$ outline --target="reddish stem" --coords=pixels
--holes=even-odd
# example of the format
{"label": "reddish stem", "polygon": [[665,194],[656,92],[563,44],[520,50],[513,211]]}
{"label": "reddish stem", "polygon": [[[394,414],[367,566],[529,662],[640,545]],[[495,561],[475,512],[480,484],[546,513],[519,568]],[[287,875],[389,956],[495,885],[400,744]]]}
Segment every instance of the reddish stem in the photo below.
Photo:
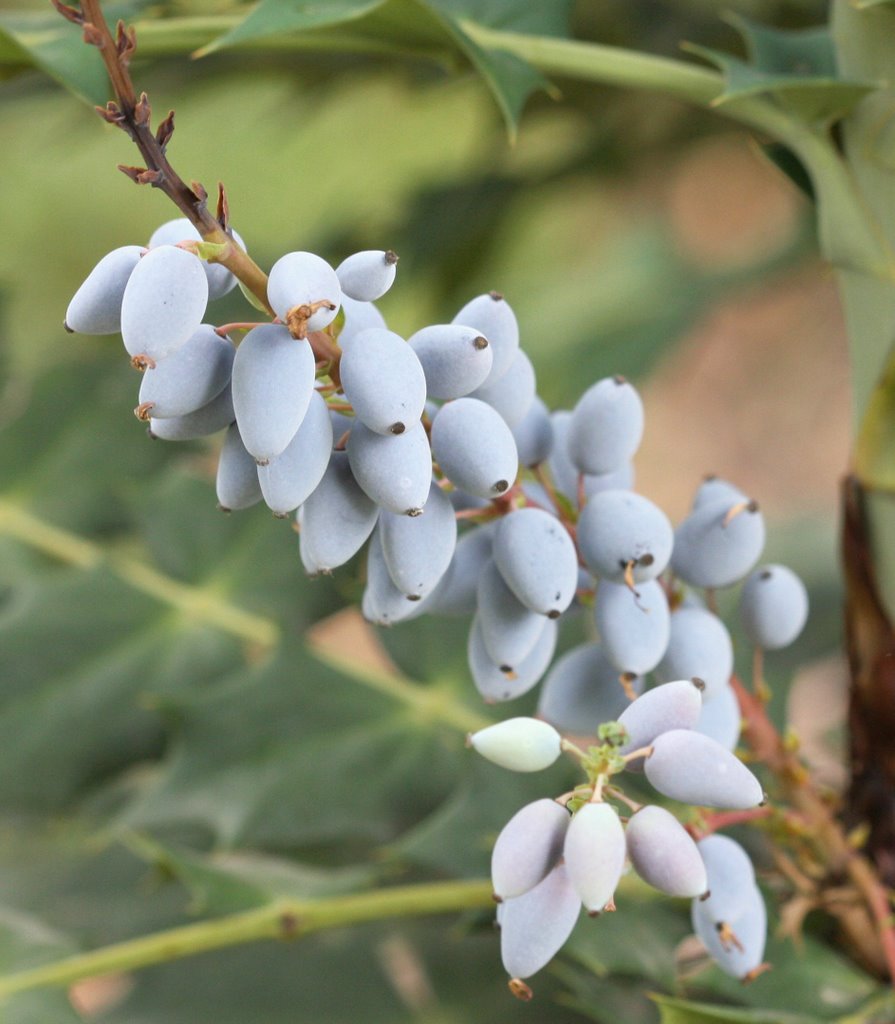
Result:
{"label": "reddish stem", "polygon": [[[830,806],[815,789],[809,772],[792,750],[788,749],[768,715],[764,702],[746,689],[737,677],[733,676],[730,682],[736,694],[744,720],[744,735],[756,758],[768,766],[783,786],[792,806],[800,812],[809,823],[816,854],[826,865],[829,873],[846,875],[860,895],[879,936],[882,955],[878,968],[887,972],[891,982],[895,987],[895,930],[888,893],[871,862],[853,847]],[[866,948],[866,932],[860,933],[865,925],[844,916],[839,919],[847,930],[854,929],[853,943],[856,949]]]}
{"label": "reddish stem", "polygon": [[81,0],[80,12],[58,0],[51,0],[59,13],[83,28],[85,42],[98,48],[105,65],[116,100],[97,110],[106,121],[121,127],[138,147],[146,166],[133,168],[122,165],[120,169],[138,183],[159,188],[181,211],[197,229],[204,240],[226,246],[225,251],[217,260],[231,271],[268,309],[266,275],[233,240],[226,227],[227,203],[221,186],[219,201],[220,221],[207,209],[207,191],[200,184],[187,185],[169,162],[165,150],[174,130],[174,115],[171,111],[153,134],[150,122],[151,110],[147,95],[143,93],[138,97],[129,72],[129,62],[136,48],[135,31],[119,21],[115,37],[108,27],[99,0]]}
{"label": "reddish stem", "polygon": [[754,821],[769,817],[775,811],[770,805],[743,810],[707,814],[703,817],[698,825],[692,824],[686,826],[687,830],[696,841],[708,836],[719,830],[736,825]]}

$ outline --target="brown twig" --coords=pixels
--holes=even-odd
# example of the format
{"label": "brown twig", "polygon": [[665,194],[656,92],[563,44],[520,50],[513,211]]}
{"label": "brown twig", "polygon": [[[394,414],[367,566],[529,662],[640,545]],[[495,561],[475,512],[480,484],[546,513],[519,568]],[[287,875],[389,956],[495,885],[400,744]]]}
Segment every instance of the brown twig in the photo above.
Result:
{"label": "brown twig", "polygon": [[767,805],[750,809],[715,813],[704,815],[698,823],[687,825],[687,830],[695,840],[700,840],[722,829],[735,825],[751,822],[768,817],[774,812],[774,808]]}
{"label": "brown twig", "polygon": [[174,111],[169,112],[154,134],[151,127],[151,108],[146,92],[137,95],[129,70],[130,60],[136,49],[136,33],[119,20],[114,37],[102,12],[100,0],[81,0],[80,11],[58,0],[51,1],[62,16],[82,28],[85,42],[97,48],[104,62],[116,100],[96,109],[103,119],[125,131],[140,151],[145,167],[119,166],[135,183],[151,185],[161,190],[195,226],[205,241],[224,245],[226,250],[215,260],[228,268],[268,309],[266,275],[233,240],[226,230],[228,207],[223,187],[219,189],[218,220],[207,208],[207,191],[200,184],[187,185],[169,162],[165,150],[174,130]]}
{"label": "brown twig", "polygon": [[811,825],[805,833],[813,839],[816,852],[831,876],[846,876],[863,901],[865,914],[838,917],[848,935],[851,945],[867,959],[870,953],[866,939],[869,926],[877,932],[880,946],[871,965],[880,973],[886,973],[895,986],[895,927],[887,891],[870,861],[852,845],[828,802],[818,792],[808,771],[793,751],[789,749],[769,717],[764,702],[746,689],[735,675],[731,680],[744,720],[744,735],[755,756],[771,770],[784,789],[788,801]]}

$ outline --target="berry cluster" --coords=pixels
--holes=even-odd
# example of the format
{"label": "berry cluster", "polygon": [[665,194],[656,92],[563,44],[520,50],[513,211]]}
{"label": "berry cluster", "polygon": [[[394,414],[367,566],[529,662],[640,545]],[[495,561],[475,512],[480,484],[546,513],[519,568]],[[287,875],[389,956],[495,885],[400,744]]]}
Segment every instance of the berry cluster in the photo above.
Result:
{"label": "berry cluster", "polygon": [[[641,879],[667,895],[692,898],[693,927],[720,968],[738,978],[749,979],[761,971],[766,933],[765,907],[747,854],[730,838],[712,835],[697,843],[685,827],[666,808],[634,802],[611,780],[622,771],[642,773],[661,796],[702,807],[747,811],[766,801],[759,780],[736,756],[712,738],[694,730],[702,714],[704,683],[699,678],[662,683],[631,702],[615,722],[600,725],[595,744],[583,750],[542,719],[512,718],[471,735],[468,744],[491,761],[514,771],[536,771],[551,765],[564,750],[577,757],[588,781],[555,799],[540,799],[520,809],[500,832],[492,853],[492,881],[501,931],[501,953],[513,993],[524,999],[532,995],[524,980],[542,968],[564,944],[577,921],[582,903],[592,917],[615,908],[614,895],[628,859]],[[612,802],[626,804],[632,813],[623,818]]]}
{"label": "berry cluster", "polygon": [[[476,687],[488,703],[512,700],[531,690],[547,672],[535,719],[513,718],[470,737],[471,745],[495,762],[523,772],[547,766],[565,750],[579,758],[588,782],[562,798],[531,803],[512,817],[494,847],[494,890],[499,899],[504,961],[515,991],[563,945],[583,903],[591,914],[614,908],[613,895],[627,859],[648,883],[671,895],[694,897],[693,926],[721,967],[740,978],[757,972],[764,950],[765,911],[747,856],[731,840],[713,835],[697,844],[673,815],[659,806],[640,807],[608,780],[623,770],[642,773],[661,795],[690,805],[747,810],[764,801],[761,785],[735,755],[741,715],[732,687],[733,641],[714,609],[714,591],[743,581],[739,609],[746,638],[760,650],[780,648],[799,635],[808,613],[804,585],[788,568],[774,565],[755,568],[764,546],[765,525],[757,503],[728,482],[709,477],[697,490],[691,512],[675,530],[660,508],[632,490],[634,457],[645,427],[641,398],[624,377],[605,378],[587,389],[573,411],[550,412],[537,395],[533,366],[519,346],[519,327],[510,305],[496,292],[476,297],[447,324],[427,325],[405,340],[389,330],[374,303],[394,283],[397,257],[385,251],[356,252],[335,269],[314,253],[289,252],[270,269],[266,296],[273,322],[216,327],[203,323],[207,304],[237,283],[187,220],[163,224],[146,247],[126,246],[103,258],[73,298],[65,320],[69,329],[101,334],[120,331],[133,364],[144,372],[136,413],[159,439],[185,440],[226,430],[217,473],[218,502],[229,511],[264,501],[278,517],[297,509],[301,560],[308,574],[330,573],[368,545],[362,611],[370,621],[388,626],[424,613],[472,615],[467,658]],[[551,666],[563,616],[585,623],[585,639]],[[583,750],[560,734],[592,738]],[[634,813],[622,820],[612,801],[627,804]],[[227,335],[246,331],[237,347]],[[643,692],[650,672],[658,685]]]}

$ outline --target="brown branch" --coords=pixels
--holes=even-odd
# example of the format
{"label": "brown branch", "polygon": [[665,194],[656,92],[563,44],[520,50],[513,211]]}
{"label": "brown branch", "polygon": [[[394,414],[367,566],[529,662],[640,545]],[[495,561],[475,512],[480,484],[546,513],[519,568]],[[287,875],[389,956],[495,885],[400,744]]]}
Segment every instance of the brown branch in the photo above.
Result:
{"label": "brown branch", "polygon": [[[864,904],[864,914],[837,915],[848,936],[851,947],[860,952],[871,968],[881,975],[887,975],[895,986],[895,933],[888,893],[871,862],[851,844],[842,825],[836,818],[832,808],[815,787],[809,772],[793,751],[789,749],[768,715],[764,702],[746,689],[735,675],[731,680],[744,720],[744,735],[755,756],[771,770],[782,786],[789,802],[806,820],[805,838],[812,840],[816,853],[825,865],[830,875],[848,878]],[[880,946],[867,945],[868,929],[877,932]],[[874,948],[877,956],[869,958]]]}
{"label": "brown branch", "polygon": [[845,623],[850,676],[848,729],[851,778],[848,792],[847,823],[850,828],[865,827],[868,831],[866,847],[884,879],[895,886],[895,749],[891,740],[895,730],[895,629],[880,593],[872,536],[866,520],[865,505],[867,491],[856,478],[846,478],[842,491],[842,557],[846,594]]}
{"label": "brown branch", "polygon": [[216,260],[225,266],[268,308],[266,275],[231,238],[206,205],[207,193],[201,186],[188,186],[166,158],[166,147],[175,127],[173,111],[161,122],[157,133],[153,133],[150,123],[150,107],[146,93],[137,96],[128,68],[136,46],[135,30],[119,21],[114,37],[103,15],[100,0],[81,0],[80,12],[58,0],[51,0],[58,12],[68,20],[82,26],[85,42],[99,49],[117,101],[97,110],[105,120],[121,127],[138,147],[146,168],[121,167],[132,180],[159,188],[197,229],[205,241],[226,245],[226,250]]}
{"label": "brown branch", "polygon": [[722,829],[766,818],[775,813],[775,809],[770,806],[766,805],[750,809],[706,814],[696,823],[685,826],[687,830],[695,840],[700,840]]}

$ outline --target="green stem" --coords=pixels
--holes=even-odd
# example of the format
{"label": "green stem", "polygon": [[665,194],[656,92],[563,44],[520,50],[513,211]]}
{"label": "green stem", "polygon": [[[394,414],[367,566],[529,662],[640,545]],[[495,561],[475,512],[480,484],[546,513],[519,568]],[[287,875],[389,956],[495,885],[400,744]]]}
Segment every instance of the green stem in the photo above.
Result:
{"label": "green stem", "polygon": [[307,636],[307,646],[316,658],[333,669],[347,675],[369,687],[406,705],[425,722],[438,721],[457,729],[464,734],[473,733],[492,724],[492,720],[485,717],[457,701],[455,693],[450,687],[422,686],[401,675],[398,670],[382,670],[366,661],[357,660],[349,654],[344,654],[334,645],[319,641],[312,627]]}
{"label": "green stem", "polygon": [[[188,619],[210,625],[265,651],[275,648],[280,640],[280,627],[274,620],[250,613],[230,603],[223,594],[208,586],[196,586],[178,581],[136,558],[107,550],[101,545],[42,520],[11,499],[0,496],[0,536],[8,536],[47,556],[81,569],[88,570],[104,567],[129,586],[176,610]],[[466,735],[493,723],[463,703],[449,687],[424,686],[405,677],[397,670],[381,670],[349,654],[344,654],[319,638],[312,628],[307,637],[307,647],[316,658],[352,680],[386,695],[404,705],[425,723],[440,722]]]}
{"label": "green stem", "polygon": [[807,169],[818,197],[820,242],[823,253],[837,267],[856,269],[887,281],[895,280],[895,258],[871,210],[863,199],[852,174],[825,131],[813,127],[786,112],[771,96],[750,97],[719,104],[725,81],[720,73],[683,62],[613,47],[570,40],[539,37],[489,29],[472,22],[463,22],[463,29],[482,47],[508,52],[528,62],[546,74],[599,83],[659,92],[716,112],[763,133],[789,147]]}
{"label": "green stem", "polygon": [[621,48],[587,42],[522,34],[492,29],[471,21],[460,21],[464,32],[483,48],[509,52],[533,65],[546,74],[630,88],[653,90],[707,108],[724,89],[724,79],[718,72],[698,65]]}
{"label": "green stem", "polygon": [[464,880],[396,887],[308,902],[289,900],[277,901],[259,909],[171,929],[112,945],[0,978],[0,1000],[32,989],[66,986],[87,978],[124,972],[159,964],[218,949],[260,940],[299,939],[318,931],[394,917],[418,916],[484,908],[492,905],[492,887],[489,880]]}
{"label": "green stem", "polygon": [[279,638],[279,626],[273,621],[240,609],[213,590],[189,585],[163,574],[136,558],[107,551],[99,544],[46,522],[11,500],[0,497],[0,535],[9,536],[48,556],[73,566],[88,570],[103,566],[134,589],[176,609],[186,617],[215,627],[265,650],[277,645]]}

